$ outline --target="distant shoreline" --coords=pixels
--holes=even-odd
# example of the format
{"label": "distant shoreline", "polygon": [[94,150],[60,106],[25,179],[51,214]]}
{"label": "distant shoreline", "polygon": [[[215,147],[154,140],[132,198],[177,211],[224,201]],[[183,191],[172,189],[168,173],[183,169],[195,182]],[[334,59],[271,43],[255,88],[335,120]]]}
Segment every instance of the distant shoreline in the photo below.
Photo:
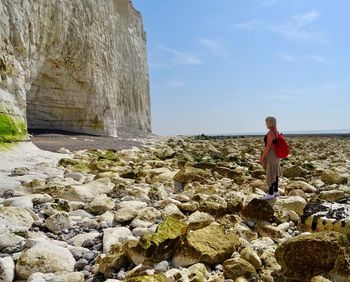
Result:
{"label": "distant shoreline", "polygon": [[[350,138],[350,133],[285,133],[287,134],[283,134],[283,136],[291,138],[296,137],[325,137]],[[218,135],[212,134],[206,134],[192,135],[192,137],[206,137],[215,139],[216,138],[231,138],[229,137],[236,138],[242,138],[257,137],[261,137],[265,135],[267,133],[257,133],[253,134],[216,134]],[[185,136],[187,135],[183,135],[181,136]]]}

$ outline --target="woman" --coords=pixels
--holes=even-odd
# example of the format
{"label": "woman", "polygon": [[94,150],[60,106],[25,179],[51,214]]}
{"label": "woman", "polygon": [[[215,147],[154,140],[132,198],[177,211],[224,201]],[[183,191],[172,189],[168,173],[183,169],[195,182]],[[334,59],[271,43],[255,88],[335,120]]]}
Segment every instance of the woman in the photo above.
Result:
{"label": "woman", "polygon": [[264,138],[265,147],[262,154],[260,158],[260,162],[263,166],[266,173],[266,178],[269,189],[269,193],[264,196],[264,199],[271,199],[279,195],[278,192],[278,180],[280,176],[280,160],[277,156],[275,152],[274,147],[275,140],[279,134],[276,127],[276,118],[270,116],[265,119],[266,127],[270,130]]}

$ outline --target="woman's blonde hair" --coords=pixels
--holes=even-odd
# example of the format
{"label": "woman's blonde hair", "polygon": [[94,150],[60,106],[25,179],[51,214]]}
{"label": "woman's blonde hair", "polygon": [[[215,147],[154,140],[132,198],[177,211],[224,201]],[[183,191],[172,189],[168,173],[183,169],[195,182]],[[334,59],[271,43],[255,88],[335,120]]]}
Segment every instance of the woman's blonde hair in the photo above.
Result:
{"label": "woman's blonde hair", "polygon": [[269,116],[265,118],[266,123],[270,126],[276,127],[277,125],[277,121],[275,117]]}

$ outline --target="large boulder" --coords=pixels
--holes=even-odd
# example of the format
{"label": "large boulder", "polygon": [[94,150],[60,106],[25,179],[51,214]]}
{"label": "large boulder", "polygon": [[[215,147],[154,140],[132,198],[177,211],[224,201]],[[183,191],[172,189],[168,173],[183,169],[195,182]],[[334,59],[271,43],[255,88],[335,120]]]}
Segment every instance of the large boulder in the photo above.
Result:
{"label": "large boulder", "polygon": [[314,275],[326,274],[330,273],[336,277],[341,281],[341,278],[345,279],[344,281],[350,277],[350,243],[346,236],[340,233],[334,232],[322,232],[309,235],[301,235],[285,242],[278,247],[275,253],[277,261],[282,267],[282,271],[286,277],[296,279],[311,279]]}
{"label": "large boulder", "polygon": [[303,197],[297,196],[290,196],[286,197],[278,197],[274,207],[289,211],[293,211],[300,216],[301,215],[303,214],[303,210],[307,203],[305,199]]}
{"label": "large boulder", "polygon": [[188,227],[187,223],[178,220],[172,217],[167,217],[163,222],[159,224],[155,233],[146,233],[142,235],[139,241],[136,246],[128,245],[124,246],[124,250],[126,254],[135,264],[141,264],[144,260],[149,259],[153,260],[154,262],[158,262],[169,259],[172,257],[175,250],[178,244],[185,234],[186,234]]}
{"label": "large boulder", "polygon": [[76,262],[73,256],[68,249],[49,243],[45,242],[41,242],[36,244],[32,247],[24,251],[20,256],[16,265],[16,276],[20,279],[26,280],[32,274],[36,272],[49,273],[53,273],[65,271],[70,272],[74,271],[74,266]]}
{"label": "large boulder", "polygon": [[211,177],[211,174],[206,170],[187,166],[183,168],[178,172],[177,172],[173,178],[173,180],[180,183],[185,184],[198,181],[199,182],[206,182],[207,179]]}
{"label": "large boulder", "polygon": [[239,241],[238,236],[230,233],[226,234],[224,227],[217,224],[212,224],[204,228],[193,231],[189,231],[181,244],[178,248],[173,258],[173,264],[175,267],[182,266],[186,266],[201,262],[211,266],[223,263],[227,259],[230,257]]}
{"label": "large boulder", "polygon": [[0,258],[0,281],[5,282],[11,282],[14,280],[15,272],[15,265],[13,259],[10,257],[4,257]]}
{"label": "large boulder", "polygon": [[274,210],[272,206],[270,205],[269,201],[261,199],[255,198],[254,197],[242,210],[242,214],[245,218],[255,220],[265,220],[267,221],[272,219],[274,214]]}
{"label": "large boulder", "polygon": [[30,213],[25,209],[18,207],[13,207],[9,206],[11,207],[0,207],[0,233],[4,233],[6,231],[19,232],[23,232],[29,229],[33,223],[35,221],[34,220]]}
{"label": "large boulder", "polygon": [[340,203],[336,203],[323,202],[319,203],[311,203],[306,206],[298,224],[300,229],[303,231],[311,232],[330,231],[334,231],[342,233],[347,236],[350,236],[350,207],[348,202]]}
{"label": "large boulder", "polygon": [[95,180],[86,184],[80,185],[73,185],[67,186],[62,189],[59,189],[53,194],[57,197],[73,201],[89,202],[95,199],[98,195],[103,194],[107,194],[112,191],[115,186],[110,180],[109,178],[102,178]]}
{"label": "large boulder", "polygon": [[287,167],[283,169],[283,176],[289,178],[306,177],[307,173],[307,171],[300,166],[298,165],[292,165],[294,166]]}
{"label": "large boulder", "polygon": [[322,181],[327,184],[345,184],[347,183],[348,175],[343,174],[334,169],[332,170],[328,170],[322,173],[321,178]]}
{"label": "large boulder", "polygon": [[245,260],[241,258],[231,258],[233,259],[226,260],[223,265],[223,270],[226,278],[235,280],[236,279],[241,278],[252,279],[257,278],[257,274],[255,269],[254,266]]}

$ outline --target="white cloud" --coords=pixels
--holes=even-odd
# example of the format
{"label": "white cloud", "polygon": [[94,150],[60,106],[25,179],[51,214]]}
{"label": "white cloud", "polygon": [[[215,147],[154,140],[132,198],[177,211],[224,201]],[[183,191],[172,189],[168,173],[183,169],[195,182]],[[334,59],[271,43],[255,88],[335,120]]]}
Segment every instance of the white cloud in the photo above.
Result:
{"label": "white cloud", "polygon": [[324,33],[319,29],[315,26],[317,22],[321,16],[320,12],[313,10],[306,13],[293,15],[289,18],[287,22],[275,24],[263,22],[255,19],[248,21],[235,24],[234,28],[247,31],[254,31],[260,28],[264,30],[267,30],[276,34],[287,40],[306,42],[326,43],[326,38]]}
{"label": "white cloud", "polygon": [[210,52],[216,56],[225,58],[226,57],[227,57],[228,52],[226,47],[224,43],[219,39],[213,39],[205,38],[199,40],[200,44],[201,44],[207,48]]}
{"label": "white cloud", "polygon": [[251,20],[249,21],[238,23],[234,26],[238,29],[250,31],[258,29],[263,23],[261,21],[255,20]]}
{"label": "white cloud", "polygon": [[160,49],[166,52],[171,54],[172,56],[170,59],[170,64],[173,65],[199,65],[203,63],[203,62],[199,56],[195,54],[187,52],[176,50],[176,49],[163,46],[161,46]]}
{"label": "white cloud", "polygon": [[317,55],[305,55],[304,58],[311,61],[322,64],[328,64],[326,65],[333,64],[333,61],[325,57]]}
{"label": "white cloud", "polygon": [[315,28],[314,28],[313,24],[320,18],[321,14],[317,11],[314,10],[304,14],[300,14],[294,15],[290,17],[289,21],[283,24],[274,24],[269,27],[270,31],[275,33],[283,37],[284,39],[298,41],[303,41],[312,42],[325,43],[325,38],[321,31]]}
{"label": "white cloud", "polygon": [[321,64],[325,64],[329,65],[330,64],[334,64],[334,62],[330,59],[323,56],[318,55],[310,54],[299,56],[288,53],[288,52],[281,51],[276,53],[276,56],[281,60],[289,62],[299,62],[308,61]]}
{"label": "white cloud", "polygon": [[166,82],[164,86],[166,87],[173,88],[179,88],[187,85],[188,84],[184,82],[179,80],[170,80],[172,81],[168,81],[167,84]]}

